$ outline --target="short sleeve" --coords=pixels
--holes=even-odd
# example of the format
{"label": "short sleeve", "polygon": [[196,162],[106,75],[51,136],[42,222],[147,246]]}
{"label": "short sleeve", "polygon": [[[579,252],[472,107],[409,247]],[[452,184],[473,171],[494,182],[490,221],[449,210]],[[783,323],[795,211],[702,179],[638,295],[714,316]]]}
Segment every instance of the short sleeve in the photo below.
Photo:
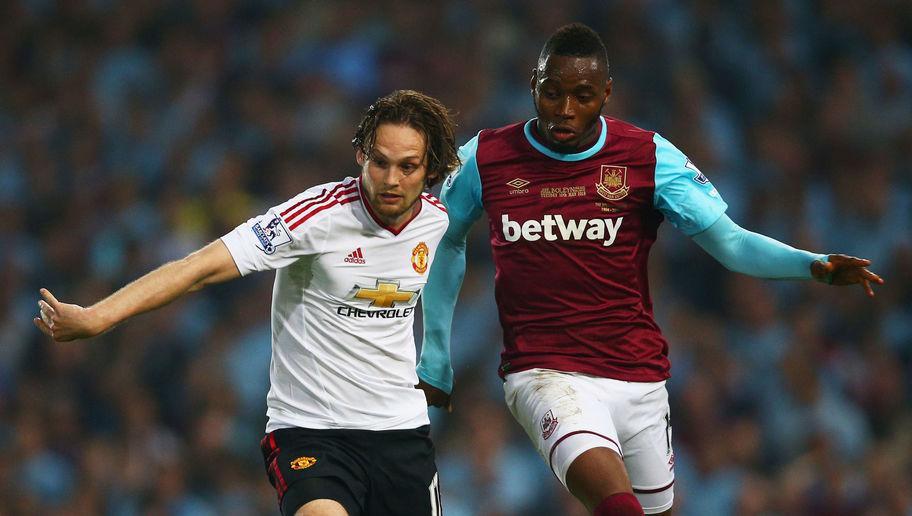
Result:
{"label": "short sleeve", "polygon": [[656,133],[654,137],[656,162],[655,169],[655,184],[654,205],[674,226],[690,236],[700,233],[713,224],[726,210],[728,206],[706,176],[679,150],[663,137]]}
{"label": "short sleeve", "polygon": [[296,224],[292,221],[286,220],[285,216],[293,211],[294,207],[326,195],[326,190],[315,189],[303,193],[288,201],[270,209],[263,215],[249,219],[221,238],[232,256],[241,274],[246,275],[252,272],[278,269],[288,266],[303,256],[320,253],[329,231],[323,222],[329,217],[315,217],[304,224]]}
{"label": "short sleeve", "polygon": [[441,200],[446,205],[449,216],[463,222],[471,222],[475,220],[481,215],[483,208],[481,197],[481,187],[479,171],[476,158],[476,153],[478,146],[478,137],[477,135],[459,149],[458,155],[462,163],[461,167],[448,176],[441,190]]}

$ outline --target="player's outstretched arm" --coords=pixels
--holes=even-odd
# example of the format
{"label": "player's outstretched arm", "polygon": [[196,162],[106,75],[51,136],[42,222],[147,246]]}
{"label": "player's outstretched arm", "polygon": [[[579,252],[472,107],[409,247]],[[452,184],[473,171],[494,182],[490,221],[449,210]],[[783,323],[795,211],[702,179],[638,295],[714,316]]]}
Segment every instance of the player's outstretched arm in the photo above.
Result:
{"label": "player's outstretched arm", "polygon": [[39,290],[43,299],[39,300],[39,316],[32,320],[38,328],[56,341],[60,342],[92,337],[104,332],[130,317],[158,308],[189,292],[200,289],[206,285],[226,281],[241,276],[227,248],[221,240],[217,240],[184,258],[166,264],[132,282],[101,301],[89,307],[59,302],[47,288]]}
{"label": "player's outstretched arm", "polygon": [[810,268],[812,276],[819,281],[834,285],[848,285],[861,284],[867,295],[873,298],[875,294],[871,284],[883,285],[884,281],[880,276],[867,269],[871,262],[870,260],[853,257],[840,254],[834,254],[828,256],[826,261],[816,260],[812,263]]}
{"label": "player's outstretched arm", "polygon": [[883,284],[883,279],[866,268],[871,264],[870,260],[851,257],[839,254],[829,255],[815,254],[789,246],[769,237],[748,231],[735,224],[727,215],[723,215],[705,231],[693,236],[693,240],[728,269],[756,277],[771,279],[814,279],[836,285],[861,284],[868,296],[874,297],[873,284]]}

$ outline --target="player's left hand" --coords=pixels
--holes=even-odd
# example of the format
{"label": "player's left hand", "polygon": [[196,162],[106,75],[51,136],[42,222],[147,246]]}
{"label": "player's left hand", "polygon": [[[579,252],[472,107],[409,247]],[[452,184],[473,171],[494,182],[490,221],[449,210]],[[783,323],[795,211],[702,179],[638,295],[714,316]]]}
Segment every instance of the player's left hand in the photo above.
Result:
{"label": "player's left hand", "polygon": [[871,283],[884,284],[884,280],[866,268],[871,264],[870,260],[839,254],[828,255],[828,262],[814,261],[811,265],[811,272],[813,277],[819,281],[834,285],[844,285],[861,284],[869,298],[875,296]]}
{"label": "player's left hand", "polygon": [[419,383],[415,387],[424,391],[428,406],[432,406],[444,408],[451,413],[453,409],[451,395],[419,379]]}
{"label": "player's left hand", "polygon": [[49,290],[43,288],[39,290],[43,299],[38,301],[39,311],[39,316],[33,319],[33,323],[44,333],[58,342],[62,342],[91,337],[101,333],[96,320],[91,315],[90,310],[78,305],[59,302]]}

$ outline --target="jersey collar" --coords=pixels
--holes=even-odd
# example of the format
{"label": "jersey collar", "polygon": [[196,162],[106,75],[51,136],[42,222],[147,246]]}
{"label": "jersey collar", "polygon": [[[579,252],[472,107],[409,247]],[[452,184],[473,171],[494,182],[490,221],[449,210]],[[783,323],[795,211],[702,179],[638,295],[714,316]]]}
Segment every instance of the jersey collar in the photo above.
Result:
{"label": "jersey collar", "polygon": [[362,179],[360,175],[357,179],[357,184],[361,202],[369,216],[377,225],[395,235],[400,233],[418,216],[421,211],[423,203],[423,199],[419,197],[412,210],[411,216],[398,230],[394,229],[382,221],[376,214],[371,206],[369,201],[366,196],[362,184]]}
{"label": "jersey collar", "polygon": [[576,153],[565,154],[554,152],[535,139],[532,130],[532,125],[538,118],[534,118],[526,122],[524,126],[524,134],[527,140],[535,149],[549,157],[561,161],[580,161],[590,157],[599,151],[604,145],[607,138],[607,125],[604,117],[599,117],[601,126],[599,138],[596,141],[589,149]]}

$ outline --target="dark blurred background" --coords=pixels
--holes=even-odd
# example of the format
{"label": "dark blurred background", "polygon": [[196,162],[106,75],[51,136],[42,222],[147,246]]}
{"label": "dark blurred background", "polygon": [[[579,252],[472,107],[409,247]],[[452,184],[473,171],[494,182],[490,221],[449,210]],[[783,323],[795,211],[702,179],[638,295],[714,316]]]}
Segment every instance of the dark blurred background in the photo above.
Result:
{"label": "dark blurred background", "polygon": [[[821,284],[761,281],[727,272],[680,233],[665,226],[651,263],[656,314],[671,343],[677,515],[912,515],[912,114],[912,2],[824,0],[458,1],[293,2],[278,0],[5,0],[0,7],[0,514],[143,515],[277,514],[275,497],[263,471],[257,443],[263,431],[270,348],[268,319],[272,274],[262,274],[206,290],[87,342],[53,344],[32,325],[40,286],[50,287],[62,301],[89,304],[167,260],[178,258],[309,186],[358,173],[349,141],[362,111],[370,101],[397,88],[417,88],[440,98],[458,114],[461,142],[479,131],[532,117],[528,78],[545,38],[563,22],[586,21],[607,41],[615,87],[607,113],[662,133],[692,158],[720,190],[736,223],[808,249],[869,257],[888,282],[872,301],[858,288],[832,288]],[[496,367],[500,344],[485,223],[478,223],[469,243],[469,268],[453,330],[457,390],[453,415],[432,410],[446,511],[449,516],[584,515],[582,507],[564,493],[504,408]]]}

